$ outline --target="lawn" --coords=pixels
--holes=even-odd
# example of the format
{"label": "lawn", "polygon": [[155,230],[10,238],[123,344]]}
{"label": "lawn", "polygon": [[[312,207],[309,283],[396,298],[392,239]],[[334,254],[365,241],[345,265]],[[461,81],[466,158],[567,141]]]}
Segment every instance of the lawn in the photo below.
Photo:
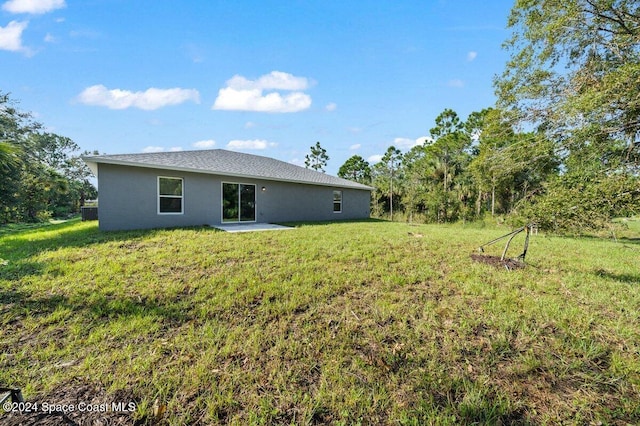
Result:
{"label": "lawn", "polygon": [[[471,261],[470,256],[479,245],[510,231],[506,228],[453,225],[412,225],[379,221],[300,225],[293,231],[230,234],[207,228],[103,233],[94,222],[71,221],[44,227],[0,229],[0,385],[20,387],[27,402],[55,404],[133,402],[134,411],[100,413],[0,414],[0,421],[11,424],[106,418],[113,424],[272,424],[618,424],[640,424],[640,237],[630,230],[624,238],[611,239],[532,236],[525,269],[510,271]],[[520,253],[522,236],[514,239],[512,256]],[[503,245],[490,247],[499,256]]]}

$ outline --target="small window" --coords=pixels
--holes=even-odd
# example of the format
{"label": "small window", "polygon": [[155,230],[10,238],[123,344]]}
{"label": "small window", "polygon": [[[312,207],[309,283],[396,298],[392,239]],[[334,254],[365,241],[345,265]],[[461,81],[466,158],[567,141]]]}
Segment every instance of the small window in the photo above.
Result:
{"label": "small window", "polygon": [[333,212],[336,213],[341,213],[342,211],[342,191],[333,191]]}
{"label": "small window", "polygon": [[183,178],[162,177],[158,177],[158,214],[183,214]]}

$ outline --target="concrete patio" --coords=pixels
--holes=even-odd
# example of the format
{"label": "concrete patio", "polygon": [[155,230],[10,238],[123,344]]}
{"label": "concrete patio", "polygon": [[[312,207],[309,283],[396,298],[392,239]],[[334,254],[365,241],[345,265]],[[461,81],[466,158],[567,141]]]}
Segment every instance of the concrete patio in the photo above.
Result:
{"label": "concrete patio", "polygon": [[279,230],[292,230],[296,228],[279,225],[267,223],[233,223],[229,224],[214,225],[213,227],[224,231],[233,233],[242,232],[272,231]]}

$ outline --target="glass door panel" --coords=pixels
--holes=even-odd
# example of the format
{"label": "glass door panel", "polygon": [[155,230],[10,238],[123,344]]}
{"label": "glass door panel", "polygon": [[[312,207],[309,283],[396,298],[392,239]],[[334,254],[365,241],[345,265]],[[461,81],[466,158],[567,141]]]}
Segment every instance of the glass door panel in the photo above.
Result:
{"label": "glass door panel", "polygon": [[237,222],[239,215],[239,189],[237,184],[233,184],[223,183],[222,200],[222,222]]}
{"label": "glass door panel", "polygon": [[255,205],[256,185],[244,185],[240,184],[240,221],[250,221],[252,222],[256,220],[255,209]]}

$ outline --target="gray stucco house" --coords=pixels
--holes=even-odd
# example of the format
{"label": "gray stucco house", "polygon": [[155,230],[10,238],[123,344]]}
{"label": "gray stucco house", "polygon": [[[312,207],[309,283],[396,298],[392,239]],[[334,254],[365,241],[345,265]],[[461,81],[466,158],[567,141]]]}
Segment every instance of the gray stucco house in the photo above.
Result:
{"label": "gray stucco house", "polygon": [[87,156],[82,158],[98,178],[99,198],[99,229],[104,230],[120,230],[185,226],[214,225],[252,222],[265,223],[299,221],[319,221],[369,218],[371,187],[267,157],[216,149],[208,150],[113,155]]}

